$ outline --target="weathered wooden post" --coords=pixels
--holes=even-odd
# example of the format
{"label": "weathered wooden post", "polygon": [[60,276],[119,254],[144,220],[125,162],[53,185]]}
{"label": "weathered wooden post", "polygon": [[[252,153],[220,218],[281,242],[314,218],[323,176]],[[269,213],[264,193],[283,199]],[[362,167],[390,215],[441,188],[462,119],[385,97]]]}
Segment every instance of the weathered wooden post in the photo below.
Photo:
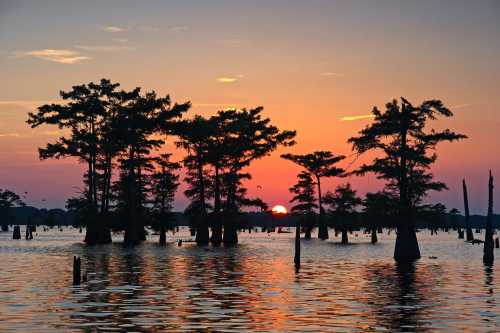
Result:
{"label": "weathered wooden post", "polygon": [[470,217],[468,201],[467,187],[466,184],[465,179],[463,179],[463,187],[464,207],[465,219],[466,237],[466,241],[472,241],[474,238],[470,224]]}
{"label": "weathered wooden post", "polygon": [[297,218],[295,237],[295,253],[294,260],[295,268],[298,269],[300,268],[301,253],[300,242],[300,232],[301,226],[300,221],[300,217]]}
{"label": "weathered wooden post", "polygon": [[80,257],[74,256],[73,265],[73,285],[80,285],[81,279],[81,261]]}
{"label": "weathered wooden post", "polygon": [[21,226],[18,225],[14,226],[13,233],[13,239],[21,239],[21,234],[20,227]]}
{"label": "weathered wooden post", "polygon": [[486,228],[484,245],[483,252],[483,260],[484,264],[488,265],[492,265],[494,261],[494,253],[493,230],[492,224],[493,214],[493,177],[490,169],[489,175],[488,192],[489,193],[488,198],[488,211],[486,223]]}

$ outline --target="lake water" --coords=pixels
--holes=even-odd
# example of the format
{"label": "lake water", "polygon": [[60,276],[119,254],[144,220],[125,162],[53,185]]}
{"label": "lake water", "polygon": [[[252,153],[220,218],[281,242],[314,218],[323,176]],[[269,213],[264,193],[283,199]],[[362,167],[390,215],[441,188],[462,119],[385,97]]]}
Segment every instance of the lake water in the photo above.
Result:
{"label": "lake water", "polygon": [[[310,332],[324,331],[345,332],[500,332],[500,290],[497,286],[500,281],[500,251],[496,248],[497,264],[489,270],[482,265],[482,246],[468,244],[456,238],[456,232],[440,233],[437,237],[423,231],[418,234],[423,258],[411,267],[397,267],[392,259],[394,235],[380,235],[379,243],[372,246],[368,235],[350,235],[351,245],[341,246],[337,237],[326,242],[316,240],[302,241],[302,267],[297,273],[293,264],[293,234],[240,234],[240,245],[229,248],[198,247],[187,242],[180,247],[173,243],[164,247],[156,245],[157,235],[136,248],[124,248],[118,243],[109,246],[85,247],[81,242],[83,235],[73,228],[63,230],[39,231],[34,240],[11,240],[11,233],[0,233],[0,332],[162,332],[167,331],[204,332],[208,331],[227,332]],[[82,257],[82,270],[88,271],[88,282],[76,287],[71,286],[73,254]],[[169,233],[169,242],[179,238],[189,238],[186,229],[173,236]]]}

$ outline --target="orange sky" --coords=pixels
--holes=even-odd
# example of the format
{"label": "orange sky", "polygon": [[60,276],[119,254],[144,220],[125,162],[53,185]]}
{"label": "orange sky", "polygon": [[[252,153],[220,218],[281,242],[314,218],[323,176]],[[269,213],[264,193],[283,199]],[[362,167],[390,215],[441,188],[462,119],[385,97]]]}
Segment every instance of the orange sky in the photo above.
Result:
{"label": "orange sky", "polygon": [[[0,186],[20,192],[29,191],[27,202],[36,206],[63,207],[65,201],[81,183],[81,168],[70,161],[38,161],[36,148],[55,138],[55,128],[47,127],[34,131],[25,126],[26,113],[43,103],[57,99],[59,90],[105,77],[121,83],[126,89],[138,86],[172,96],[174,101],[193,101],[192,114],[210,115],[227,106],[244,107],[265,106],[265,112],[280,128],[298,130],[297,145],[287,150],[298,153],[327,149],[350,156],[352,150],[345,141],[368,123],[369,119],[341,121],[342,117],[367,115],[375,104],[382,107],[390,99],[405,96],[416,105],[425,99],[440,98],[457,116],[437,126],[446,126],[469,135],[470,139],[459,143],[441,145],[438,152],[440,157],[434,169],[437,178],[448,183],[450,191],[432,195],[431,200],[444,202],[448,206],[461,208],[460,180],[465,176],[469,182],[472,213],[485,213],[488,169],[500,176],[497,132],[500,124],[498,84],[500,80],[500,6],[494,1],[426,1],[404,4],[394,1],[316,1],[216,1],[210,4],[185,1],[149,1],[141,4],[125,1],[88,2],[54,1],[43,4],[37,1],[7,2],[0,3],[0,71],[3,79],[0,83]],[[250,194],[262,196],[270,205],[281,203],[288,207],[288,188],[294,183],[298,168],[279,158],[280,151],[267,158],[256,162],[250,169],[254,178],[249,184]],[[350,181],[362,194],[382,186],[371,176],[357,179],[329,180],[326,187],[332,189],[340,182]],[[180,210],[185,204],[185,199],[179,194],[176,205]]]}

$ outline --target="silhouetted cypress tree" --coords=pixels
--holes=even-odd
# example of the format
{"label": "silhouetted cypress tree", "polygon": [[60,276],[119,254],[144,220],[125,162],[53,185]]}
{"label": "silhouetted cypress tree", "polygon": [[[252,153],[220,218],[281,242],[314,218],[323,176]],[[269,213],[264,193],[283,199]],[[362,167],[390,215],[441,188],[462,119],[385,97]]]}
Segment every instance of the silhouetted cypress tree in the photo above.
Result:
{"label": "silhouetted cypress tree", "polygon": [[380,191],[375,193],[367,193],[362,204],[364,206],[363,211],[363,218],[365,221],[367,227],[371,232],[371,243],[378,243],[377,230],[383,227],[393,227],[394,223],[394,218],[397,214],[397,204],[396,206],[397,198],[392,193],[385,191]]}
{"label": "silhouetted cypress tree", "polygon": [[325,177],[332,177],[344,175],[344,169],[336,167],[336,164],[345,158],[344,156],[340,155],[337,156],[328,151],[317,151],[312,153],[303,155],[287,154],[280,155],[283,158],[289,160],[303,167],[315,177],[316,181],[318,196],[319,216],[318,229],[318,237],[323,240],[328,239],[328,231],[327,226],[324,220],[324,211],[322,203],[321,179]]}
{"label": "silhouetted cypress tree", "polygon": [[13,192],[9,190],[5,189],[0,189],[0,223],[2,231],[8,231],[9,220],[10,208],[17,206],[25,206],[25,203],[22,201],[20,196]]}
{"label": "silhouetted cypress tree", "polygon": [[440,191],[447,188],[444,183],[433,181],[433,175],[428,170],[437,158],[435,151],[437,144],[444,141],[454,141],[467,137],[453,132],[447,129],[442,131],[428,130],[426,126],[429,120],[435,120],[438,116],[450,117],[454,114],[438,100],[424,101],[420,106],[416,107],[402,97],[400,105],[396,100],[386,105],[386,109],[383,113],[375,107],[372,112],[374,119],[373,123],[362,130],[359,136],[349,139],[358,155],[375,149],[383,154],[371,163],[362,165],[355,173],[361,175],[371,172],[377,174],[378,178],[386,181],[386,188],[395,191],[399,196],[399,219],[397,229],[397,236],[394,257],[396,261],[410,261],[420,258],[420,252],[416,236],[415,225],[415,208],[429,190]]}
{"label": "silhouetted cypress tree", "polygon": [[290,201],[290,203],[297,203],[291,207],[291,212],[299,215],[299,220],[303,221],[300,223],[305,229],[305,239],[311,239],[311,231],[314,226],[315,213],[314,210],[318,208],[316,203],[315,190],[316,183],[314,181],[310,173],[306,171],[302,171],[297,176],[298,182],[288,190],[294,195]]}
{"label": "silhouetted cypress tree", "polygon": [[324,204],[330,208],[329,213],[333,216],[335,228],[341,231],[341,240],[342,244],[348,244],[348,231],[353,229],[353,224],[356,217],[356,207],[362,204],[362,200],[356,195],[356,191],[352,189],[351,185],[348,182],[347,184],[338,186],[333,193],[331,192],[327,192],[324,198]]}
{"label": "silhouetted cypress tree", "polygon": [[171,154],[163,154],[155,159],[156,168],[154,172],[151,176],[150,189],[150,198],[154,220],[154,226],[160,231],[160,245],[166,244],[166,230],[172,227],[171,223],[172,216],[171,211],[173,207],[173,202],[175,198],[175,194],[179,185],[179,175],[175,173],[181,167],[179,163],[173,162],[170,161]]}

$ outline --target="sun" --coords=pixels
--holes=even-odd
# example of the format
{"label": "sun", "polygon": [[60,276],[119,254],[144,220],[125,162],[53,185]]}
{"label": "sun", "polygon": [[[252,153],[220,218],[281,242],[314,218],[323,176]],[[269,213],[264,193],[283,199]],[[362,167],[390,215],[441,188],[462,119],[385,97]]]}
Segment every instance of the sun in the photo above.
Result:
{"label": "sun", "polygon": [[286,215],[287,213],[287,209],[282,205],[275,205],[272,209],[272,213],[276,215]]}

